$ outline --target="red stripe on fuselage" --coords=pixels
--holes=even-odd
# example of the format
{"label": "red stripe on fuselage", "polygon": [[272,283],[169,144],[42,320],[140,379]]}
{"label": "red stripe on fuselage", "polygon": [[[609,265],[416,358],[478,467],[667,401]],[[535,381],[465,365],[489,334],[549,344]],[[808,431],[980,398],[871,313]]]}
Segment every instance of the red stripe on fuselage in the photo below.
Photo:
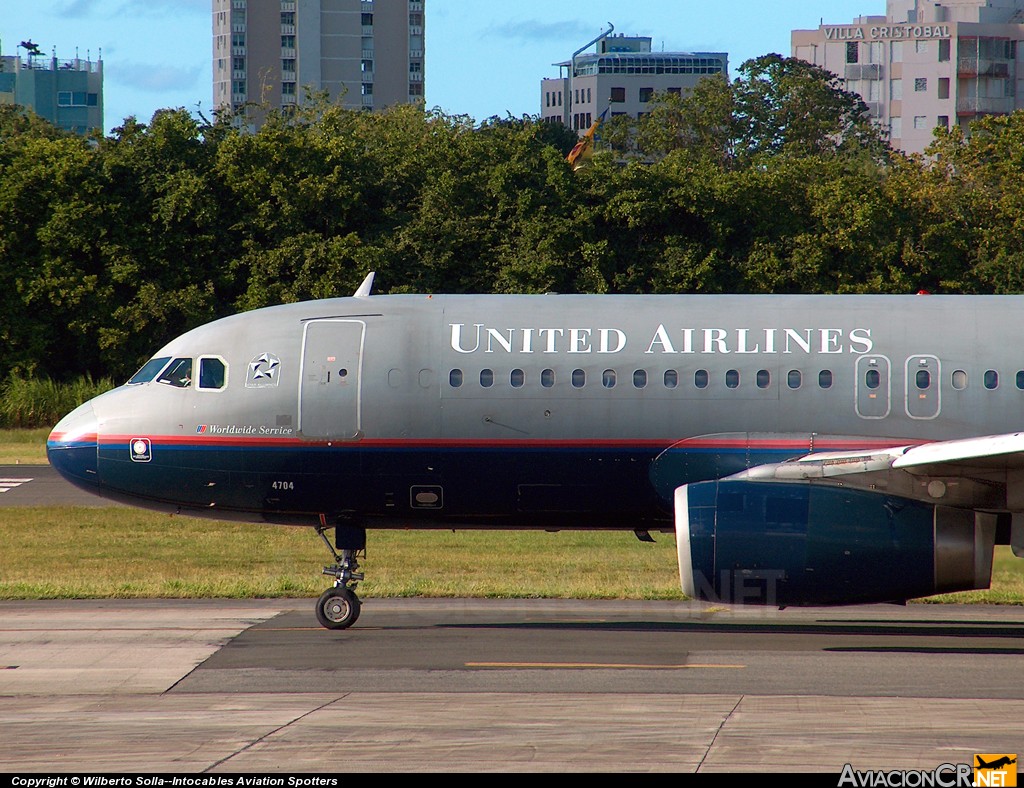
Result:
{"label": "red stripe on fuselage", "polygon": [[[778,439],[750,440],[727,438],[621,439],[511,439],[507,440],[442,438],[365,438],[358,440],[305,440],[297,438],[234,436],[223,437],[202,435],[134,435],[101,435],[98,442],[102,445],[128,444],[131,440],[143,437],[162,445],[205,447],[238,447],[299,448],[303,447],[364,448],[553,448],[666,449],[674,447],[680,449],[785,450],[810,451],[808,439]],[[907,441],[876,439],[845,441],[830,439],[814,439],[813,446],[815,451],[826,449],[835,451],[882,449],[905,445],[918,445],[927,441]],[[95,439],[95,436],[83,436],[81,440]],[[61,438],[50,436],[53,441]]]}

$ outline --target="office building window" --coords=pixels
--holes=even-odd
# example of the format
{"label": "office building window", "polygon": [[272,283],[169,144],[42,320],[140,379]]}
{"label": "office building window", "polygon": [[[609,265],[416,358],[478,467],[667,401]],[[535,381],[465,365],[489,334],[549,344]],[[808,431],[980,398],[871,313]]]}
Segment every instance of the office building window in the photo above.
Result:
{"label": "office building window", "polygon": [[944,115],[940,115],[937,119],[937,126],[948,130],[949,126],[949,116]]}
{"label": "office building window", "polygon": [[281,12],[281,26],[294,26],[295,22],[295,12]]}
{"label": "office building window", "polygon": [[281,35],[281,45],[282,49],[295,49],[296,38],[294,35]]}
{"label": "office building window", "polygon": [[421,27],[423,24],[423,13],[414,12],[409,14],[409,22],[410,26],[415,27]]}
{"label": "office building window", "polygon": [[411,96],[423,96],[423,82],[418,82],[416,83],[410,83],[409,92]]}
{"label": "office building window", "polygon": [[859,45],[857,41],[852,41],[846,43],[846,62],[849,64],[855,64],[859,62]]}
{"label": "office building window", "polygon": [[624,103],[626,99],[625,95],[626,91],[625,87],[612,87],[611,90],[610,101],[614,103]]}
{"label": "office building window", "polygon": [[948,99],[950,96],[950,78],[938,78],[938,99]]}
{"label": "office building window", "polygon": [[929,48],[930,42],[927,40],[919,39],[915,41],[915,50],[917,54],[926,54],[929,52]]}
{"label": "office building window", "polygon": [[914,130],[924,130],[928,129],[928,121],[927,116],[914,116]]}
{"label": "office building window", "polygon": [[644,87],[639,89],[639,99],[641,103],[650,102],[654,94],[654,88],[648,87]]}
{"label": "office building window", "polygon": [[938,60],[941,62],[945,62],[950,60],[951,50],[950,39],[943,39],[939,41],[938,52]]}
{"label": "office building window", "polygon": [[281,91],[282,95],[287,95],[291,96],[296,94],[296,82],[281,82]]}
{"label": "office building window", "polygon": [[592,100],[592,89],[587,87],[586,92],[586,100],[589,104]]}
{"label": "office building window", "polygon": [[914,88],[915,92],[927,92],[927,78],[923,77],[919,77],[914,79]]}
{"label": "office building window", "polygon": [[362,13],[361,18],[361,24],[364,26],[373,26],[373,13]]}
{"label": "office building window", "polygon": [[363,83],[361,86],[361,94],[364,96],[369,96],[373,95],[373,83]]}

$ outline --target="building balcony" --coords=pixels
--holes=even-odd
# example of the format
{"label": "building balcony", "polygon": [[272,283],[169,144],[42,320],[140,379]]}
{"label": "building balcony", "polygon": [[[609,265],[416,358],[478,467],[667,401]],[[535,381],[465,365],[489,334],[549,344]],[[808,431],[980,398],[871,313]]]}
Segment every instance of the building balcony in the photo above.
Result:
{"label": "building balcony", "polygon": [[362,49],[362,59],[373,60],[375,55],[375,50],[371,49]]}
{"label": "building balcony", "polygon": [[365,37],[372,37],[374,34],[374,25],[362,25],[361,31],[361,35]]}
{"label": "building balcony", "polygon": [[281,59],[288,58],[294,58],[297,56],[295,48],[288,48],[282,47],[280,55]]}
{"label": "building balcony", "polygon": [[234,33],[246,33],[246,27],[245,23],[241,24],[236,23],[231,25],[231,31]]}
{"label": "building balcony", "polygon": [[362,0],[361,5],[361,12],[373,12],[373,0]]}
{"label": "building balcony", "polygon": [[883,78],[883,68],[881,64],[848,64],[845,69],[845,74],[844,76],[846,80],[878,80]]}
{"label": "building balcony", "polygon": [[291,0],[282,0],[280,10],[283,12],[294,12],[296,8],[296,3]]}
{"label": "building balcony", "polygon": [[362,101],[362,106],[372,108],[373,104],[373,96],[371,95],[367,96],[365,95],[361,97]]}
{"label": "building balcony", "polygon": [[297,102],[297,97],[293,94],[286,94],[281,96],[281,103],[283,106],[288,105],[295,105]]}
{"label": "building balcony", "polygon": [[282,24],[280,30],[281,34],[286,35],[293,35],[296,33],[296,29],[295,25]]}
{"label": "building balcony", "polygon": [[410,72],[409,77],[409,81],[413,83],[419,83],[423,82],[423,72]]}
{"label": "building balcony", "polygon": [[246,103],[247,99],[246,94],[232,93],[232,103],[237,105]]}
{"label": "building balcony", "polygon": [[409,35],[423,35],[423,25],[410,25],[409,30]]}
{"label": "building balcony", "polygon": [[423,8],[423,3],[417,0],[411,0],[409,3],[409,10],[413,12],[422,12]]}
{"label": "building balcony", "polygon": [[1000,97],[996,98],[980,97],[959,97],[957,101],[957,117],[969,117],[977,115],[994,114],[1008,114],[1014,111],[1016,100],[1012,97]]}
{"label": "building balcony", "polygon": [[957,72],[959,77],[975,77],[980,76],[1002,78],[1008,78],[1011,72],[1010,61],[981,58],[961,57],[958,61],[958,68]]}
{"label": "building balcony", "polygon": [[232,4],[232,8],[236,10],[246,10],[247,3],[246,0],[233,0]]}
{"label": "building balcony", "polygon": [[409,52],[409,58],[423,58],[424,54],[423,50],[415,50],[411,49]]}
{"label": "building balcony", "polygon": [[281,71],[281,82],[297,82],[297,76],[296,72],[292,71]]}
{"label": "building balcony", "polygon": [[244,46],[233,46],[232,49],[232,55],[237,56],[245,56],[247,53],[247,48]]}
{"label": "building balcony", "polygon": [[236,80],[242,80],[246,79],[246,70],[233,70],[232,74],[232,78]]}

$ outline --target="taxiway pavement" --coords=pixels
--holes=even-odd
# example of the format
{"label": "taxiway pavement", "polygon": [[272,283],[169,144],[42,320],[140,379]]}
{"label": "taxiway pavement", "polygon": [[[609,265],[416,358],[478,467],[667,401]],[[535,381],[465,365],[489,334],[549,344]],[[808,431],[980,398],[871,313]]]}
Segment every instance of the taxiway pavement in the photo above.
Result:
{"label": "taxiway pavement", "polygon": [[968,763],[975,753],[1019,752],[1024,690],[1016,679],[1024,650],[1024,610],[1016,608],[912,605],[833,609],[731,610],[684,603],[369,599],[355,628],[335,633],[316,626],[311,600],[200,601],[196,600],[0,602],[0,771],[258,772],[447,771],[840,771],[846,762],[858,769],[933,769],[942,763]]}

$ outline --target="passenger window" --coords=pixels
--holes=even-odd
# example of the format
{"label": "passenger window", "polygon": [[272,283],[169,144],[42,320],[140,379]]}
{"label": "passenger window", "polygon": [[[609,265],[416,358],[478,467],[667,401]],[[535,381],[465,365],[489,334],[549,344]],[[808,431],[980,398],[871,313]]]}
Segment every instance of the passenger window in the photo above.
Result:
{"label": "passenger window", "polygon": [[646,370],[635,370],[633,376],[633,384],[635,388],[640,389],[646,388],[648,381],[648,376]]}
{"label": "passenger window", "polygon": [[615,387],[617,378],[615,370],[604,370],[602,377],[602,385],[606,388],[610,389]]}
{"label": "passenger window", "polygon": [[819,372],[819,387],[824,390],[830,389],[833,384],[833,373],[829,370],[823,370]]}
{"label": "passenger window", "polygon": [[513,388],[522,388],[525,382],[525,372],[521,369],[513,369],[510,374],[510,383]]}
{"label": "passenger window", "polygon": [[788,372],[787,383],[789,388],[795,390],[800,388],[802,384],[802,373],[798,370],[792,370]]}
{"label": "passenger window", "polygon": [[881,377],[878,370],[871,369],[866,372],[865,379],[866,386],[870,389],[877,389],[880,385]]}
{"label": "passenger window", "polygon": [[550,388],[554,386],[556,378],[554,370],[550,369],[546,369],[541,372],[541,385],[546,388]]}
{"label": "passenger window", "polygon": [[573,388],[583,388],[586,383],[586,372],[581,369],[576,369],[572,372],[571,381]]}
{"label": "passenger window", "polygon": [[676,370],[667,370],[664,374],[664,384],[667,389],[675,389],[678,385],[678,374]]}
{"label": "passenger window", "polygon": [[955,390],[963,390],[967,388],[968,379],[966,371],[961,370],[955,370],[952,375],[952,385]]}
{"label": "passenger window", "polygon": [[994,370],[989,370],[984,373],[984,385],[986,389],[993,390],[998,387],[998,372]]}
{"label": "passenger window", "polygon": [[199,359],[199,388],[205,390],[222,390],[226,385],[227,369],[225,363],[221,359],[214,357],[205,357]]}
{"label": "passenger window", "polygon": [[127,385],[134,385],[151,382],[156,376],[167,364],[172,359],[169,357],[160,357],[149,360],[129,381]]}
{"label": "passenger window", "polygon": [[480,373],[480,385],[484,388],[489,388],[493,386],[494,380],[494,372],[490,369],[483,369]]}
{"label": "passenger window", "polygon": [[462,369],[451,369],[449,376],[449,383],[452,388],[460,388],[463,384],[464,379]]}
{"label": "passenger window", "polygon": [[919,370],[916,374],[916,381],[915,379],[916,387],[920,390],[927,390],[930,386],[931,382],[930,378],[931,378],[930,372],[926,370]]}
{"label": "passenger window", "polygon": [[766,389],[770,387],[771,376],[769,370],[759,370],[756,375],[756,386],[761,389]]}
{"label": "passenger window", "polygon": [[740,381],[740,376],[738,370],[731,369],[726,372],[726,387],[732,389],[738,388]]}
{"label": "passenger window", "polygon": [[701,389],[707,388],[709,384],[709,375],[706,369],[696,370],[694,374],[694,384],[696,388]]}
{"label": "passenger window", "polygon": [[157,382],[181,388],[186,388],[191,385],[192,375],[192,358],[175,358],[164,372],[157,380]]}

